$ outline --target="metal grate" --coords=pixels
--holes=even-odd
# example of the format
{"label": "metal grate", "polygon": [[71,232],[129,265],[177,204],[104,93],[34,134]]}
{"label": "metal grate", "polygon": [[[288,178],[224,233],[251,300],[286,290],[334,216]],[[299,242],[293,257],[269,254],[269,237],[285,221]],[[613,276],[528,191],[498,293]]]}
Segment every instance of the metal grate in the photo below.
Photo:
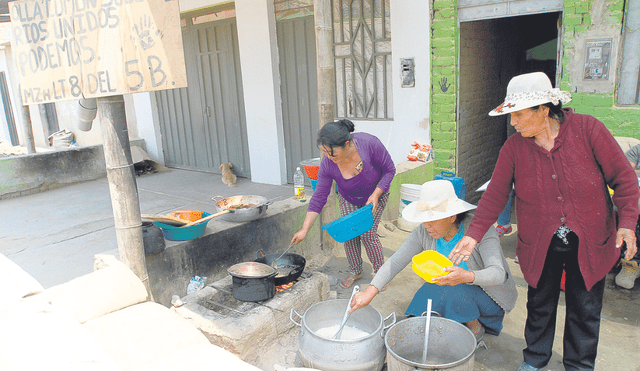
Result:
{"label": "metal grate", "polygon": [[391,44],[389,6],[390,0],[332,0],[334,66],[335,72],[336,92],[335,117],[342,118],[377,120],[389,120],[393,118],[392,103],[391,66]]}

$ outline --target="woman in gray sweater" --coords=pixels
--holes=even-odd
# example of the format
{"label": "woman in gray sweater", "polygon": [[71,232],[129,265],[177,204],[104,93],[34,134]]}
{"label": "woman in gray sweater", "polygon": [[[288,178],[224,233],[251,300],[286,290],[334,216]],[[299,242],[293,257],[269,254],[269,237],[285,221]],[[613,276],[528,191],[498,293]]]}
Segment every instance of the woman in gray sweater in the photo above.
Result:
{"label": "woman in gray sweater", "polygon": [[[434,278],[434,283],[426,282],[416,293],[405,314],[409,316],[420,316],[427,308],[428,299],[432,299],[432,310],[442,316],[464,324],[472,331],[478,340],[486,333],[498,335],[502,329],[503,316],[514,308],[517,297],[515,282],[502,252],[497,232],[491,227],[479,243],[468,261],[445,269],[447,274]],[[435,180],[422,184],[419,200],[411,203],[403,210],[402,217],[410,222],[424,224],[415,229],[404,243],[379,270],[366,290],[355,295],[351,303],[351,312],[368,305],[377,294],[403,269],[412,261],[412,257],[426,250],[435,250],[447,256],[463,235],[471,219],[466,213],[476,207],[456,197],[452,183],[446,180]]]}

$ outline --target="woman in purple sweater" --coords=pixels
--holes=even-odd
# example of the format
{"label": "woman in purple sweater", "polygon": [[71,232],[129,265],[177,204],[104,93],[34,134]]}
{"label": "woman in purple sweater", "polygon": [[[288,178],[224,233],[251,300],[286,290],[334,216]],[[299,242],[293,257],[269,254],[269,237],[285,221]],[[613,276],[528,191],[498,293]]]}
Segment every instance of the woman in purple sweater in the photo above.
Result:
{"label": "woman in purple sweater", "polygon": [[[574,113],[570,108],[562,109],[562,104],[571,101],[569,93],[554,89],[545,73],[538,72],[516,76],[508,83],[506,101],[488,114],[494,116],[508,113],[517,132],[508,139],[501,150],[491,181],[479,204],[470,226],[449,257],[456,263],[467,260],[477,243],[494,223],[507,202],[513,183],[516,197],[518,229],[517,255],[524,278],[528,284],[527,315],[524,334],[527,345],[519,371],[539,370],[549,363],[552,351],[562,271],[566,271],[565,299],[566,315],[563,345],[563,362],[566,370],[592,370],[595,364],[606,275],[620,257],[620,247],[624,241],[627,246],[626,256],[629,260],[636,252],[635,224],[637,219],[639,194],[636,177],[619,145],[604,125],[592,116]],[[616,191],[611,200],[607,186]],[[617,220],[612,205],[617,206]]]}
{"label": "woman in purple sweater", "polygon": [[377,229],[389,196],[389,188],[396,171],[395,166],[388,152],[380,140],[374,136],[366,133],[352,133],[355,129],[354,124],[348,120],[326,123],[318,133],[317,145],[324,154],[319,169],[316,189],[310,201],[307,214],[301,230],[293,236],[291,243],[298,243],[303,240],[327,201],[333,181],[337,183],[339,204],[342,217],[368,204],[373,204],[373,227],[362,235],[344,243],[345,251],[350,267],[350,274],[339,283],[344,288],[349,288],[362,275],[361,241],[364,245],[366,252],[373,266],[373,271],[377,272],[384,262],[382,245],[377,235]]}

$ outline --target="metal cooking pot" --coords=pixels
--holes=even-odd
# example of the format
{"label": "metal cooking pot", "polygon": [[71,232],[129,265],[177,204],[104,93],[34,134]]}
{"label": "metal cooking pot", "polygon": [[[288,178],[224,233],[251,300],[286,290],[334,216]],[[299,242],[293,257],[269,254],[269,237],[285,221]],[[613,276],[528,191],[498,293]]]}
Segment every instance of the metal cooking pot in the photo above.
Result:
{"label": "metal cooking pot", "polygon": [[275,278],[277,271],[272,267],[261,263],[253,262],[243,262],[231,266],[227,271],[232,277],[233,297],[239,300],[253,302],[267,300],[271,298],[275,295]]}
{"label": "metal cooking pot", "polygon": [[274,260],[278,258],[277,269],[277,273],[275,279],[275,285],[278,286],[292,282],[299,278],[305,268],[306,260],[303,256],[292,253],[287,253],[283,255],[281,253],[265,255],[263,251],[259,250],[256,254],[256,262],[262,263],[271,266]]}
{"label": "metal cooking pot", "polygon": [[254,195],[243,195],[224,198],[221,196],[216,196],[212,198],[215,202],[218,213],[229,209],[231,212],[221,216],[221,218],[228,221],[241,223],[255,220],[261,217],[265,214],[268,207],[272,202],[265,197]]}
{"label": "metal cooking pot", "polygon": [[439,317],[432,317],[430,321],[426,363],[422,363],[426,317],[412,317],[399,322],[390,328],[385,337],[385,343],[387,350],[387,370],[393,371],[445,370],[450,371],[474,371],[474,357],[476,346],[476,339],[472,332],[465,326],[455,321]]}
{"label": "metal cooking pot", "polygon": [[[290,315],[290,320],[300,327],[298,339],[298,352],[301,360],[305,367],[316,368],[327,371],[379,371],[383,368],[385,356],[384,331],[396,322],[395,312],[383,319],[378,310],[369,305],[354,312],[349,318],[346,325],[364,331],[370,335],[355,339],[329,339],[318,334],[317,330],[340,325],[349,299],[338,299],[319,302],[309,307],[302,317],[292,308]],[[294,313],[302,319],[299,324],[293,318]],[[393,316],[392,324],[385,325],[386,321]]]}

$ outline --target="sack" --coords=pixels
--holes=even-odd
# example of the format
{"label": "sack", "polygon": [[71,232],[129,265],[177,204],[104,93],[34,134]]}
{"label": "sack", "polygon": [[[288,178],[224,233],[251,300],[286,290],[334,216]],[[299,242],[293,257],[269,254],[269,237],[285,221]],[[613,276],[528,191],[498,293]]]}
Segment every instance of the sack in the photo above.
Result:
{"label": "sack", "polygon": [[74,134],[65,129],[52,134],[48,138],[50,146],[57,148],[61,148],[68,147],[72,145],[75,145],[75,141]]}
{"label": "sack", "polygon": [[412,149],[407,157],[410,161],[422,161],[426,162],[432,159],[433,157],[432,147],[427,144],[422,145],[414,141],[411,145]]}

